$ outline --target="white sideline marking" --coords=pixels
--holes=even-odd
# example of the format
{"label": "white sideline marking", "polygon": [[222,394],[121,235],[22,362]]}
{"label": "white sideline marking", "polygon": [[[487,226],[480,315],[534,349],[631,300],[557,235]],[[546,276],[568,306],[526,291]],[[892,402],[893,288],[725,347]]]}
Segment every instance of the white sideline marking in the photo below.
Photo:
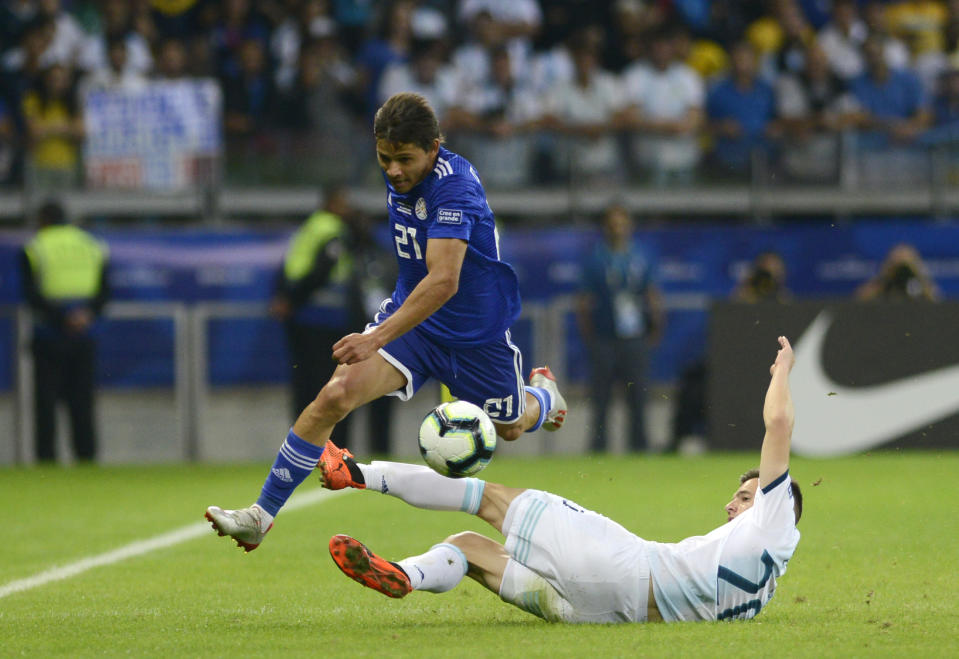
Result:
{"label": "white sideline marking", "polygon": [[[70,578],[96,567],[113,564],[123,560],[175,545],[214,532],[208,521],[188,525],[149,539],[134,542],[105,553],[85,558],[69,564],[52,568],[29,577],[10,582],[0,587],[0,599],[10,595],[28,590],[53,582]],[[348,492],[350,490],[333,491],[318,489],[292,498],[284,508],[285,512],[312,505],[334,496]]]}

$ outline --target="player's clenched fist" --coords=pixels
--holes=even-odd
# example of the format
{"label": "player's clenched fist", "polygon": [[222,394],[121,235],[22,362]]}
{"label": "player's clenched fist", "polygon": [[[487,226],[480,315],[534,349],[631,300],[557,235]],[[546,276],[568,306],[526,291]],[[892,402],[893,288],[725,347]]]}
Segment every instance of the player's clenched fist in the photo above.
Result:
{"label": "player's clenched fist", "polygon": [[377,351],[380,346],[376,342],[375,338],[368,334],[352,333],[339,340],[333,347],[333,351],[332,355],[334,360],[341,364],[353,364],[364,361],[373,355]]}

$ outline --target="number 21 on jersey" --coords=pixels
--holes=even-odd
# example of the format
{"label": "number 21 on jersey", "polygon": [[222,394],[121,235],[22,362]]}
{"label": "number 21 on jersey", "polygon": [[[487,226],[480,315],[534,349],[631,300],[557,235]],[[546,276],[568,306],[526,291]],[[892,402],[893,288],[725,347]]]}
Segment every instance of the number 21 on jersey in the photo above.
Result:
{"label": "number 21 on jersey", "polygon": [[[421,249],[416,239],[417,228],[413,227],[408,227],[396,222],[393,226],[397,233],[394,234],[397,254],[400,258],[423,260]],[[412,248],[412,253],[409,249]]]}

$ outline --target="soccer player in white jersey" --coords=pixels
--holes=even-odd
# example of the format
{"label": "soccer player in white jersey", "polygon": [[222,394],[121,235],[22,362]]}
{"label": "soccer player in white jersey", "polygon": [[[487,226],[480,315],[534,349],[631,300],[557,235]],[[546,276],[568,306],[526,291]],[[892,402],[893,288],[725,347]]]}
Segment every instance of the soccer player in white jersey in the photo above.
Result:
{"label": "soccer player in white jersey", "polygon": [[509,441],[540,428],[553,432],[563,425],[568,408],[548,367],[532,369],[529,387],[524,384],[521,351],[511,342],[510,329],[521,309],[518,279],[511,266],[500,259],[499,241],[493,215],[478,173],[466,159],[444,148],[436,114],[422,95],[401,92],[388,99],[376,113],[373,127],[377,155],[387,192],[387,214],[398,264],[396,288],[363,332],[348,334],[332,346],[332,356],[339,364],[329,381],[295,420],[254,504],[235,511],[210,505],[205,515],[219,534],[229,536],[248,552],[256,548],[272,526],[273,519],[295,489],[316,467],[335,424],[361,405],[388,394],[407,401],[429,379],[444,382],[452,395],[482,407],[495,423],[499,437]]}
{"label": "soccer player in white jersey", "polygon": [[339,534],[330,539],[330,552],[338,567],[351,578],[390,597],[402,597],[415,590],[443,592],[453,589],[467,574],[503,600],[549,621],[609,623],[613,622],[694,621],[752,618],[768,603],[798,544],[802,501],[799,486],[789,476],[790,441],[795,416],[788,379],[795,358],[788,339],[781,336],[763,408],[765,426],[759,468],[743,475],[739,488],[725,508],[727,523],[706,535],[690,537],[678,543],[658,543],[638,537],[610,519],[548,492],[511,488],[473,478],[448,479],[423,466],[388,462],[356,463],[347,451],[328,447],[320,463],[324,485],[332,490],[347,487],[376,489],[423,509],[464,511],[483,518],[506,537],[505,545],[474,532],[459,533],[419,555],[392,563],[376,555],[358,540]]}

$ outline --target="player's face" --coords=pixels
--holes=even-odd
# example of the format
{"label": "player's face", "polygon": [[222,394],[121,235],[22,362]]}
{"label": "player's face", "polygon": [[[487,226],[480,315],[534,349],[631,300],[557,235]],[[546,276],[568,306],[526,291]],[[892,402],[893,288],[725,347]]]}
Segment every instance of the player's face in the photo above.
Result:
{"label": "player's face", "polygon": [[758,478],[753,478],[742,483],[734,495],[732,499],[725,507],[726,512],[728,517],[727,521],[731,521],[740,514],[753,506],[755,494],[758,486]]}
{"label": "player's face", "polygon": [[431,149],[427,152],[417,145],[402,143],[396,143],[381,139],[376,142],[377,158],[380,166],[384,171],[391,184],[397,192],[403,194],[409,191],[427,176],[434,166],[439,147],[439,140],[435,140]]}

